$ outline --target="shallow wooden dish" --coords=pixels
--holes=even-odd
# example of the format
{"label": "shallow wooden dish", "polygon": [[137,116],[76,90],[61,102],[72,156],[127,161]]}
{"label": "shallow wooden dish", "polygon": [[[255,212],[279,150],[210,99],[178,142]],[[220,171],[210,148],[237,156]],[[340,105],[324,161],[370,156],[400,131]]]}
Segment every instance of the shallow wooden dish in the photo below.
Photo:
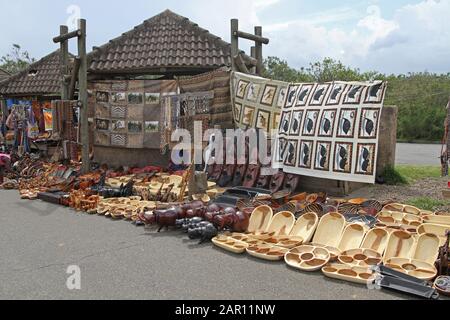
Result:
{"label": "shallow wooden dish", "polygon": [[432,224],[449,226],[449,230],[450,228],[450,216],[440,216],[432,215],[428,215],[423,217],[423,222]]}
{"label": "shallow wooden dish", "polygon": [[345,229],[342,235],[341,241],[340,242],[337,248],[341,251],[346,251],[352,249],[358,248],[360,247],[365,235],[367,231],[366,227],[360,224],[349,224]]}
{"label": "shallow wooden dish", "polygon": [[285,237],[290,234],[295,223],[295,216],[291,212],[287,211],[283,211],[276,214],[271,220],[269,225],[264,233],[255,236],[255,238],[263,241],[268,239],[272,237]]}
{"label": "shallow wooden dish", "polygon": [[427,262],[404,258],[391,258],[386,261],[385,265],[390,268],[415,277],[419,279],[429,281],[434,279],[437,275],[437,270],[434,265],[427,263]]}
{"label": "shallow wooden dish", "polygon": [[298,269],[302,271],[306,271],[311,272],[319,270],[327,264],[328,264],[331,258],[329,251],[324,248],[310,245],[304,245],[290,250],[285,256],[285,262],[291,267]]}
{"label": "shallow wooden dish", "polygon": [[423,222],[423,220],[420,215],[417,215],[400,212],[390,211],[383,211],[379,213],[378,217],[378,221],[382,222],[383,223],[387,223],[403,225],[420,226]]}
{"label": "shallow wooden dish", "polygon": [[300,237],[303,239],[303,243],[307,243],[311,242],[312,237],[313,237],[319,223],[319,219],[318,214],[310,212],[312,213],[307,213],[301,216],[297,221],[293,229],[292,230],[290,235],[294,237]]}
{"label": "shallow wooden dish", "polygon": [[390,204],[385,206],[383,209],[383,211],[393,211],[406,213],[416,215],[421,215],[421,210],[415,207],[407,205],[395,203],[394,204]]}
{"label": "shallow wooden dish", "polygon": [[312,243],[337,248],[341,239],[342,233],[346,225],[346,220],[344,216],[338,213],[330,213],[323,216],[320,221],[318,226],[314,237]]}
{"label": "shallow wooden dish", "polygon": [[415,260],[424,261],[430,264],[434,264],[438,258],[439,254],[440,244],[440,240],[438,236],[433,234],[423,234],[418,237],[416,248],[415,252],[412,258]]}
{"label": "shallow wooden dish", "polygon": [[440,241],[440,246],[444,246],[445,245],[447,241],[446,232],[450,231],[450,227],[445,225],[442,225],[425,223],[420,226],[419,226],[417,231],[419,235],[427,234],[433,234],[439,237]]}
{"label": "shallow wooden dish", "polygon": [[344,264],[334,263],[336,264],[330,264],[322,268],[324,275],[330,278],[346,281],[359,284],[366,285],[373,283],[376,278],[376,274],[369,268],[351,266]]}
{"label": "shallow wooden dish", "polygon": [[369,267],[378,265],[382,263],[382,255],[377,252],[373,250],[367,249],[354,249],[343,252],[338,258],[340,263],[349,265],[353,266],[364,267]]}
{"label": "shallow wooden dish", "polygon": [[233,240],[232,238],[224,236],[219,236],[212,239],[213,244],[227,251],[237,254],[241,254],[245,253],[247,248],[250,245],[244,242]]}
{"label": "shallow wooden dish", "polygon": [[370,249],[375,251],[382,255],[384,254],[389,238],[389,232],[384,229],[379,228],[375,228],[371,230],[370,230],[366,235],[361,246],[361,248],[366,249]]}
{"label": "shallow wooden dish", "polygon": [[267,206],[261,206],[256,208],[255,209],[250,218],[249,226],[248,229],[248,233],[256,234],[258,233],[262,233],[266,232],[270,224],[273,217],[273,211],[271,207]]}
{"label": "shallow wooden dish", "polygon": [[267,244],[261,244],[257,245],[253,245],[249,246],[246,250],[248,254],[254,257],[270,261],[278,261],[283,259],[285,255],[288,251],[288,249],[275,246]]}
{"label": "shallow wooden dish", "polygon": [[407,258],[411,257],[415,244],[415,240],[412,234],[408,232],[404,231],[396,231],[391,233],[386,249],[384,256],[384,262],[394,257]]}

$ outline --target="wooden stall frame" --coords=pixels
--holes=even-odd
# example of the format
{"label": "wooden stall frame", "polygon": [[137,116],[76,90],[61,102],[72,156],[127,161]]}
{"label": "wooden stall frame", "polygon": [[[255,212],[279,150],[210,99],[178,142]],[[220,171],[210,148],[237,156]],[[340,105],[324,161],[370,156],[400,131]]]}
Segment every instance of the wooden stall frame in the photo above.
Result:
{"label": "wooden stall frame", "polygon": [[[52,39],[54,43],[60,43],[61,75],[61,88],[62,100],[72,100],[75,92],[75,84],[77,80],[79,89],[78,100],[78,105],[80,108],[80,122],[79,120],[82,150],[82,173],[87,173],[90,171],[89,140],[88,107],[87,78],[87,68],[86,35],[86,19],[78,19],[78,29],[68,33],[68,26],[60,26],[60,35]],[[77,38],[78,51],[78,55],[75,59],[74,67],[71,75],[69,75],[68,64],[68,41],[73,38]]]}

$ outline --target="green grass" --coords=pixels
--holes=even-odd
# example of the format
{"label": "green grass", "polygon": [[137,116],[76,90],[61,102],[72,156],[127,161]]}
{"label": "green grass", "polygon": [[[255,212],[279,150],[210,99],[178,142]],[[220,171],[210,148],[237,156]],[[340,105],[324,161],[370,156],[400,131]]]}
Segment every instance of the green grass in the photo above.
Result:
{"label": "green grass", "polygon": [[438,210],[446,206],[450,206],[450,201],[440,200],[427,197],[418,197],[420,198],[416,198],[409,200],[407,204],[414,206],[423,210],[434,211]]}
{"label": "green grass", "polygon": [[414,183],[416,181],[426,178],[437,178],[441,177],[441,168],[437,166],[419,166],[403,165],[399,165],[394,168],[389,166],[384,173],[384,177],[386,184],[391,185],[405,185]]}

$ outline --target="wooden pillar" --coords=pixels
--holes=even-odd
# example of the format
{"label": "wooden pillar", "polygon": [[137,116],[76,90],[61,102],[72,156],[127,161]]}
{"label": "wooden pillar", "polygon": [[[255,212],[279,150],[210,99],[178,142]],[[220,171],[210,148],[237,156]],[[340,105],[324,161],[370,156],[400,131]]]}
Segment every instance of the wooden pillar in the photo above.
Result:
{"label": "wooden pillar", "polygon": [[[255,58],[257,59],[256,74],[260,76],[262,75],[263,67],[263,51],[262,53],[263,44],[262,42],[256,41],[255,44]],[[262,37],[262,28],[261,26],[257,26],[256,28],[255,26],[255,35],[258,36]]]}
{"label": "wooden pillar", "polygon": [[79,77],[78,75],[79,87],[79,99],[81,107],[80,114],[80,127],[81,133],[82,155],[82,173],[84,174],[90,172],[90,159],[89,155],[90,151],[89,142],[89,134],[88,111],[88,104],[87,81],[87,69],[86,38],[86,19],[79,19],[79,28],[80,34],[78,37],[78,57],[80,58]]}
{"label": "wooden pillar", "polygon": [[[255,59],[256,59],[256,48],[257,47],[253,46],[251,48],[251,57]],[[256,74],[257,73],[256,70],[256,66],[255,66],[251,68],[250,71],[252,74]]]}
{"label": "wooden pillar", "polygon": [[[67,81],[66,82],[65,77],[68,73],[68,68],[69,48],[68,41],[66,40],[61,42],[60,43],[60,53],[61,79],[62,83],[61,88],[61,99],[63,100],[67,100],[68,98],[69,93]],[[68,32],[68,27],[66,26],[60,26],[60,36],[66,35]]]}
{"label": "wooden pillar", "polygon": [[239,51],[239,39],[238,34],[239,24],[239,20],[237,19],[232,19],[231,22],[231,56],[232,70],[235,71],[236,69],[236,65],[234,61],[234,57],[238,55]]}
{"label": "wooden pillar", "polygon": [[377,176],[382,176],[386,168],[390,166],[395,166],[396,157],[397,135],[397,128],[398,110],[397,106],[384,106],[382,112],[380,121],[379,144],[378,152],[377,169]]}

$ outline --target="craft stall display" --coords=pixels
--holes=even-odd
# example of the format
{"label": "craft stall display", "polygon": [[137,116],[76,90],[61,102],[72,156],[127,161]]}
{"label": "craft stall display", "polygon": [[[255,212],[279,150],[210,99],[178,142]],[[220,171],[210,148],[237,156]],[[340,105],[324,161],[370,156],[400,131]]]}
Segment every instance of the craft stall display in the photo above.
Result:
{"label": "craft stall display", "polygon": [[233,116],[237,127],[241,129],[255,128],[263,130],[268,133],[274,130],[278,130],[281,118],[282,110],[287,93],[288,84],[280,81],[270,80],[241,73],[233,72],[231,78],[231,86],[233,101]]}
{"label": "craft stall display", "polygon": [[378,144],[380,121],[386,88],[386,84],[382,82],[364,83],[354,83],[334,82],[322,84],[291,84],[288,89],[287,99],[283,108],[279,130],[278,150],[277,155],[284,171],[290,173],[328,179],[366,183],[375,183],[378,152]]}
{"label": "craft stall display", "polygon": [[116,147],[134,149],[161,149],[161,137],[164,133],[164,128],[160,127],[161,116],[168,109],[164,104],[163,97],[178,94],[178,88],[175,81],[163,80],[159,81],[147,80],[132,80],[128,81],[95,81],[89,83],[89,104],[93,106],[95,122],[94,144],[99,146]]}
{"label": "craft stall display", "polygon": [[181,93],[188,93],[195,94],[207,92],[213,92],[213,99],[210,105],[209,117],[210,119],[210,128],[213,128],[217,125],[224,129],[230,129],[234,128],[230,88],[230,77],[231,73],[225,69],[219,69],[214,71],[191,77],[184,77],[179,79],[178,83]]}

